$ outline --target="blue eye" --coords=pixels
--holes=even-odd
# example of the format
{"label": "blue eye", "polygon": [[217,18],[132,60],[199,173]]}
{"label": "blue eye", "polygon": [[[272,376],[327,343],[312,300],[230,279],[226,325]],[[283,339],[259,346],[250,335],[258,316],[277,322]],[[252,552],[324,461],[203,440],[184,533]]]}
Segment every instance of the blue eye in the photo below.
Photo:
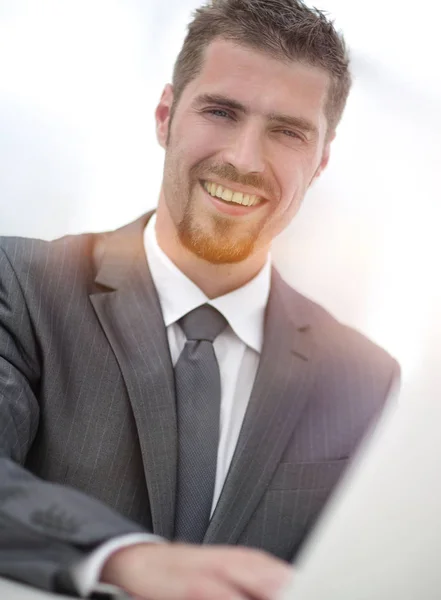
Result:
{"label": "blue eye", "polygon": [[220,109],[209,109],[207,112],[215,116],[222,118],[230,118],[230,116],[228,112],[224,110]]}
{"label": "blue eye", "polygon": [[288,137],[299,138],[299,135],[292,131],[288,130],[282,130],[282,133]]}

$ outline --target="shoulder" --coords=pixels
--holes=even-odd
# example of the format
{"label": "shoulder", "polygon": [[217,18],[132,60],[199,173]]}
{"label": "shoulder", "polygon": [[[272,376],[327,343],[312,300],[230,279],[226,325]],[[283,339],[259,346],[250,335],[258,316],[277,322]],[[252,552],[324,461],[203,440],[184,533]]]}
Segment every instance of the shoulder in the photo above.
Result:
{"label": "shoulder", "polygon": [[[17,237],[0,237],[0,260],[2,264],[8,263],[16,273],[36,273],[40,275],[53,277],[55,273],[62,273],[65,280],[67,276],[84,277],[94,277],[106,256],[115,259],[119,256],[119,262],[124,259],[128,263],[143,245],[142,237],[145,226],[153,212],[149,212],[134,221],[115,230],[95,233],[87,233],[75,235],[68,235],[52,241],[45,241],[40,239]],[[2,270],[0,265],[0,275]]]}
{"label": "shoulder", "polygon": [[364,435],[369,424],[380,414],[386,402],[393,397],[399,389],[400,379],[400,368],[397,362],[390,354],[359,331],[341,322],[322,306],[291,288],[284,282],[279,280],[287,312],[296,326],[294,335],[309,336],[310,354],[308,359],[312,381],[310,393],[313,401],[308,404],[307,418],[318,419],[323,423],[333,424],[339,433],[334,440],[338,456],[350,456]]}
{"label": "shoulder", "polygon": [[0,236],[0,276],[5,273],[7,267],[19,279],[48,279],[63,273],[64,278],[83,272],[87,272],[90,268],[93,255],[93,249],[100,234],[83,234],[66,236],[52,241],[47,241],[31,238]]}
{"label": "shoulder", "polygon": [[361,372],[379,375],[394,379],[399,377],[399,367],[397,362],[387,351],[371,340],[364,334],[356,329],[341,322],[321,305],[292,288],[277,274],[277,284],[281,288],[285,306],[293,321],[304,324],[309,330],[319,354],[322,358],[322,363],[331,368],[344,367],[350,373],[356,374]]}
{"label": "shoulder", "polygon": [[51,241],[18,237],[0,237],[0,283],[6,291],[14,287],[33,301],[41,302],[52,298],[53,303],[61,294],[72,299],[75,294],[80,295],[89,294],[101,288],[97,278],[103,269],[115,273],[126,274],[142,253],[143,245],[143,232],[151,213],[147,213],[135,221],[113,231],[70,235]]}

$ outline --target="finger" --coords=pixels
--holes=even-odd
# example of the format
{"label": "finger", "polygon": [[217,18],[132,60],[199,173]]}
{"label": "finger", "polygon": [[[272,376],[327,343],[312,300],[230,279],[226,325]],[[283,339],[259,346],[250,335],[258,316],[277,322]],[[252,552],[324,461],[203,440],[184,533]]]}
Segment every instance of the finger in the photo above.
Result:
{"label": "finger", "polygon": [[176,600],[249,600],[248,596],[239,589],[233,583],[223,580],[216,579],[214,576],[208,577],[192,578],[185,591],[185,596]]}
{"label": "finger", "polygon": [[229,556],[218,562],[216,569],[217,573],[221,580],[229,582],[248,596],[257,600],[271,600],[292,580],[293,571],[290,565],[263,552],[247,549],[238,549],[232,554],[230,549]]}
{"label": "finger", "polygon": [[155,581],[145,581],[142,590],[137,590],[143,600],[250,600],[250,598],[233,584],[224,580],[217,579],[215,575],[208,576],[202,575],[194,575],[194,576],[182,578],[170,578],[163,576]]}

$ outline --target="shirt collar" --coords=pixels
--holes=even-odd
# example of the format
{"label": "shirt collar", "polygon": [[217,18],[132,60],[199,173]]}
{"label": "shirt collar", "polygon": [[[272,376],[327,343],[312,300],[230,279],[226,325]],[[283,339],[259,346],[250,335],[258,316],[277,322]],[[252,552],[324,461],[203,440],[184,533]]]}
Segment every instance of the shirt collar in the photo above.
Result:
{"label": "shirt collar", "polygon": [[179,270],[158,245],[155,228],[157,215],[153,215],[148,222],[144,232],[144,245],[148,264],[155,287],[157,291],[166,327],[170,326],[190,311],[206,303],[212,305],[224,316],[235,333],[245,344],[260,353],[262,349],[265,311],[269,295],[271,275],[270,256],[261,271],[247,284],[229,293],[214,299],[208,299],[201,289]]}

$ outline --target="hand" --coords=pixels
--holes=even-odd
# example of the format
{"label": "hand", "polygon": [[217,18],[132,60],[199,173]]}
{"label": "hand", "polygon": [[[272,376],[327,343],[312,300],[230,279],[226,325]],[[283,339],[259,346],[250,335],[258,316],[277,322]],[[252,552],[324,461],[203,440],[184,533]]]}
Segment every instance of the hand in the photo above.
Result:
{"label": "hand", "polygon": [[226,546],[205,546],[178,544],[155,544],[143,543],[119,549],[107,559],[101,574],[101,581],[116,585],[143,600],[274,600],[279,592],[292,578],[292,568],[285,563],[263,552],[242,547]]}

